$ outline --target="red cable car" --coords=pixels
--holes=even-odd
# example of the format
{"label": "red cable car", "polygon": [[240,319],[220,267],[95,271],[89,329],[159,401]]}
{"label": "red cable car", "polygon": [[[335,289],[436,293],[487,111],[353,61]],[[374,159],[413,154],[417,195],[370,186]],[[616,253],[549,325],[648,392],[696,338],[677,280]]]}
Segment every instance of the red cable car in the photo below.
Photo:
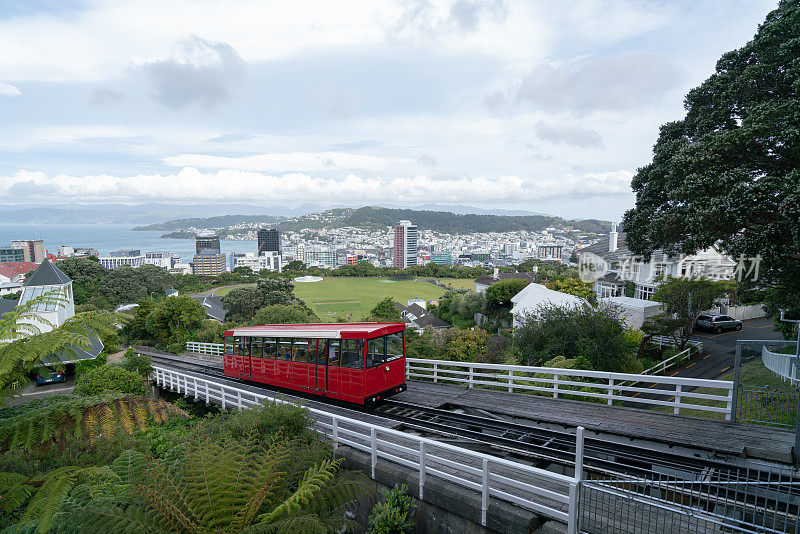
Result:
{"label": "red cable car", "polygon": [[406,366],[404,340],[405,323],[345,323],[341,324],[297,324],[244,327],[224,332],[224,375],[360,404],[372,403],[406,389]]}

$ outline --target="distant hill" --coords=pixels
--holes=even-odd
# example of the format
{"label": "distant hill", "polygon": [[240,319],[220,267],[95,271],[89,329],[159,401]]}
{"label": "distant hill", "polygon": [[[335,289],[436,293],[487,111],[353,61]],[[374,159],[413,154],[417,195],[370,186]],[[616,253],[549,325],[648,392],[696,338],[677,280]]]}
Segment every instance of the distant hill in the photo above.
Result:
{"label": "distant hill", "polygon": [[540,231],[550,227],[562,229],[570,228],[578,232],[591,233],[607,233],[611,222],[594,219],[578,220],[566,220],[557,216],[535,215],[456,214],[452,212],[375,207],[368,206],[359,208],[338,208],[292,218],[250,215],[233,215],[204,218],[175,219],[169,222],[140,226],[134,230],[182,231],[191,228],[207,229],[229,227],[237,225],[243,230],[250,229],[249,224],[255,228],[257,224],[275,223],[281,231],[298,231],[304,229],[354,227],[369,229],[383,229],[403,219],[411,220],[421,228],[444,233],[457,234],[519,231]]}
{"label": "distant hill", "polygon": [[287,219],[283,217],[264,215],[225,215],[205,218],[191,218],[177,219],[165,222],[134,227],[133,230],[140,231],[170,231],[185,230],[189,228],[209,229],[210,228],[223,228],[238,225],[243,225],[265,223],[270,223],[277,224]]}

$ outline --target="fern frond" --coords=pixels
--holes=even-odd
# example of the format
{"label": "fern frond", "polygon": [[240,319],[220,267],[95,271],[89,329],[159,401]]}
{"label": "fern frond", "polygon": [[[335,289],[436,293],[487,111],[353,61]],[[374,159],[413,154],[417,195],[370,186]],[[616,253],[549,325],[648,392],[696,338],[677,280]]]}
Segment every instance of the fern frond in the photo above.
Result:
{"label": "fern frond", "polygon": [[29,479],[23,475],[12,473],[0,472],[0,512],[5,513],[13,512],[25,504],[35,492],[37,488],[32,485],[24,483]]}
{"label": "fern frond", "polygon": [[315,495],[332,480],[338,469],[342,460],[327,460],[308,469],[300,482],[296,491],[287,499],[272,511],[266,514],[263,514],[258,517],[259,522],[265,523],[269,523],[284,515],[290,515],[294,512],[301,509],[313,499]]}

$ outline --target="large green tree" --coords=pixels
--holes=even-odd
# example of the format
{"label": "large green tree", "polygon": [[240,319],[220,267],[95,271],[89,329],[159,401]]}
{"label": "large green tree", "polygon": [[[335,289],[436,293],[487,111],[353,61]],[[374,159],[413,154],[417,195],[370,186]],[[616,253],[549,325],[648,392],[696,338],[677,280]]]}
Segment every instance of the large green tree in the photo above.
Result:
{"label": "large green tree", "polygon": [[648,255],[656,249],[689,253],[717,244],[734,258],[761,256],[760,283],[780,289],[773,294],[773,312],[779,306],[797,306],[800,299],[800,197],[800,0],[782,0],[777,9],[770,13],[751,41],[741,48],[724,54],[717,64],[715,73],[685,97],[686,118],[662,125],[651,163],[639,169],[631,184],[637,196],[635,208],[626,213],[623,223],[629,247],[638,254]]}
{"label": "large green tree", "polygon": [[657,327],[649,327],[653,331],[672,327],[680,348],[682,351],[694,330],[695,322],[702,312],[713,307],[718,300],[725,295],[729,286],[724,282],[715,282],[707,279],[691,280],[693,279],[668,277],[654,292],[652,300],[663,303],[663,314],[657,317],[656,322],[661,324]]}
{"label": "large green tree", "polygon": [[524,279],[505,279],[495,283],[488,287],[486,291],[486,302],[485,309],[488,316],[498,319],[506,319],[510,318],[510,311],[513,306],[511,299],[518,293],[527,286],[530,282]]}

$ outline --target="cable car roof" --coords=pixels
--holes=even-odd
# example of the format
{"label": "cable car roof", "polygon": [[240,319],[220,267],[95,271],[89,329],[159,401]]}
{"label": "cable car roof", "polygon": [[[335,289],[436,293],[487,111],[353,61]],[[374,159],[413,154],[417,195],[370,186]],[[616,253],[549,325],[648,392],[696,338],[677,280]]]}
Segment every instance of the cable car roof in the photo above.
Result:
{"label": "cable car roof", "polygon": [[279,337],[314,338],[329,339],[367,339],[404,331],[406,327],[405,323],[314,323],[310,324],[283,324],[243,327],[223,332],[225,336]]}

